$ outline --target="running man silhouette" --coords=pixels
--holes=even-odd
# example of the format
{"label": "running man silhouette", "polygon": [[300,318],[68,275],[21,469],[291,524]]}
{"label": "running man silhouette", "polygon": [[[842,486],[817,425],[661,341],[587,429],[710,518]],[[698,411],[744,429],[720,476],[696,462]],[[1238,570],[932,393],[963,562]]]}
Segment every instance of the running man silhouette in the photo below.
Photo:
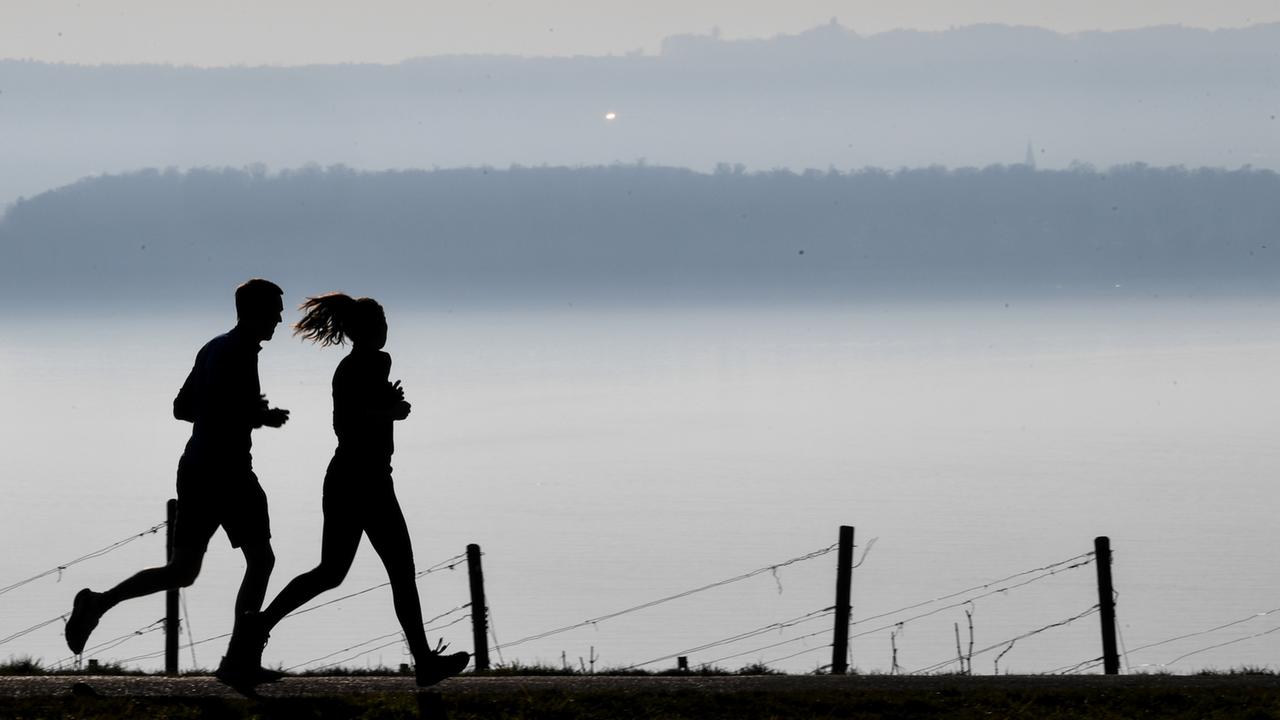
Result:
{"label": "running man silhouette", "polygon": [[236,600],[233,635],[216,677],[238,689],[278,679],[281,674],[260,668],[252,646],[245,646],[246,620],[262,606],[275,558],[271,547],[267,500],[251,465],[251,430],[265,426],[278,429],[288,421],[289,411],[270,407],[259,386],[258,363],[260,343],[270,340],[282,318],[282,288],[264,279],[250,279],[235,290],[237,323],[232,330],[209,341],[197,354],[193,368],[174,401],[173,410],[175,418],[193,423],[193,431],[177,467],[177,504],[173,555],[166,565],[143,570],[103,593],[84,588],[74,598],[73,610],[65,628],[66,642],[73,653],[80,654],[103,614],[122,601],[192,584],[198,575],[211,537],[221,525],[233,547],[241,548],[247,565]]}
{"label": "running man silhouette", "polygon": [[[323,525],[321,559],[317,566],[290,581],[257,619],[262,648],[270,631],[280,620],[323,592],[338,587],[350,569],[362,536],[366,535],[385,566],[392,589],[394,609],[415,661],[416,684],[428,687],[462,671],[470,661],[468,652],[445,654],[431,648],[425,635],[410,535],[393,487],[391,460],[394,451],[393,422],[407,418],[411,408],[398,381],[390,383],[391,356],[384,350],[388,328],[383,308],[374,300],[333,293],[307,299],[301,308],[305,315],[295,326],[295,334],[322,346],[339,345],[350,339],[352,349],[339,364],[332,379],[333,423],[338,445],[326,472],[323,488]],[[260,666],[260,654],[251,664]]]}

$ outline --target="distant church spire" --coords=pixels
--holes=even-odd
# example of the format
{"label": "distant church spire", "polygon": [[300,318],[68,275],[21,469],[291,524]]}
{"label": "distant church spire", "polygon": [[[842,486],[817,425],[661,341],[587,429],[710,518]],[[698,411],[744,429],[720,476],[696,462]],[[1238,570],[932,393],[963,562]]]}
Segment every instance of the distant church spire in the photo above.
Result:
{"label": "distant church spire", "polygon": [[1032,144],[1028,138],[1025,154],[1024,165],[1033,170],[1036,168],[1036,161]]}

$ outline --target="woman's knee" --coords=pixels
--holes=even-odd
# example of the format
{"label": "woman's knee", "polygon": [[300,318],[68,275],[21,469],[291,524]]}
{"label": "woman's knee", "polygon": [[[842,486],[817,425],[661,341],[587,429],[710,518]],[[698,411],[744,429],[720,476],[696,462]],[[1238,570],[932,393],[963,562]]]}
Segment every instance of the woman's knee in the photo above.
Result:
{"label": "woman's knee", "polygon": [[265,544],[249,548],[244,548],[244,552],[247,568],[247,572],[254,573],[263,573],[270,574],[274,567],[276,560],[273,550],[269,544]]}
{"label": "woman's knee", "polygon": [[339,587],[345,579],[349,568],[345,566],[325,564],[323,563],[312,570],[310,573],[315,582],[325,590],[330,590]]}
{"label": "woman's knee", "polygon": [[411,556],[406,560],[397,561],[393,560],[384,563],[388,578],[393,584],[400,583],[412,583],[416,582],[416,577],[415,566]]}

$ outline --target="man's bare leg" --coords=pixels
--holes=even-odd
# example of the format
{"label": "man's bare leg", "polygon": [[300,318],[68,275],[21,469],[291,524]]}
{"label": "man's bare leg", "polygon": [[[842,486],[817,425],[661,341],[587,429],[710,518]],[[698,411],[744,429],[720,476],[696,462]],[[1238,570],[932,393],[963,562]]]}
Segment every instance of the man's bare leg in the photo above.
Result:
{"label": "man's bare leg", "polygon": [[236,598],[233,632],[224,657],[215,675],[224,682],[243,693],[253,695],[253,686],[280,679],[282,673],[261,669],[261,655],[266,639],[260,612],[275,559],[269,541],[241,547],[246,563],[246,571]]}
{"label": "man's bare leg", "polygon": [[67,643],[72,652],[78,655],[82,652],[89,637],[103,615],[120,602],[166,590],[190,586],[199,574],[205,552],[203,548],[197,549],[179,547],[175,550],[173,558],[166,565],[142,570],[105,592],[97,593],[85,587],[75,597],[72,612],[65,629]]}

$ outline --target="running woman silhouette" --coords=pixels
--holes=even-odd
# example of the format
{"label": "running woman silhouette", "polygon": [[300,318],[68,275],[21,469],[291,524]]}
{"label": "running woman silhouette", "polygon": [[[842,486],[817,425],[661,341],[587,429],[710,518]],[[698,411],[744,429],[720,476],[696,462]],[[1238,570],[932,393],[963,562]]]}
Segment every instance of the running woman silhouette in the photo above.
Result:
{"label": "running woman silhouette", "polygon": [[324,519],[320,562],[315,568],[292,579],[260,615],[261,648],[272,628],[284,617],[323,592],[339,587],[352,564],[362,535],[366,535],[385,566],[392,589],[394,608],[415,662],[416,684],[427,687],[462,671],[470,660],[465,651],[445,655],[431,648],[425,636],[410,536],[392,481],[393,422],[407,418],[411,408],[398,381],[390,383],[391,356],[384,350],[388,328],[383,308],[373,298],[353,298],[340,292],[309,298],[300,308],[305,314],[295,326],[295,334],[322,346],[339,345],[350,339],[352,349],[338,365],[332,381],[334,428],[338,443],[324,479],[323,510]]}
{"label": "running woman silhouette", "polygon": [[174,417],[193,424],[193,431],[178,464],[174,554],[166,565],[142,570],[103,593],[84,588],[74,598],[72,613],[65,627],[66,644],[78,656],[103,614],[122,601],[170,589],[190,586],[199,574],[210,539],[221,525],[232,546],[242,549],[247,567],[236,598],[234,630],[228,648],[216,674],[219,679],[240,690],[280,678],[280,673],[262,669],[245,643],[246,619],[255,617],[263,602],[274,563],[266,495],[252,469],[251,432],[260,427],[280,428],[288,421],[289,411],[270,407],[259,386],[258,357],[262,343],[271,339],[282,318],[282,289],[265,279],[250,279],[235,290],[236,327],[206,343],[197,354],[194,365],[173,404]]}

